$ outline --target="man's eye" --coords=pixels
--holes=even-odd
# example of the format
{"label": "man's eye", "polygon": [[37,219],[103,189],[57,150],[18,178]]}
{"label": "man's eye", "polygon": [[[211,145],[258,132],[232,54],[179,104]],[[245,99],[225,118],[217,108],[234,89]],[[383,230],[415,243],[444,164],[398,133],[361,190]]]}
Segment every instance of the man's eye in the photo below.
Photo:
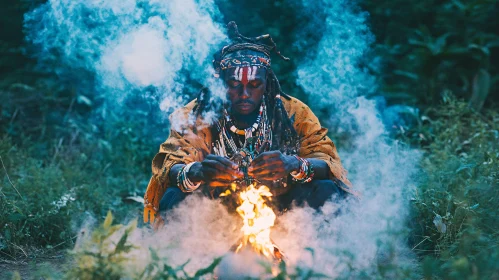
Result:
{"label": "man's eye", "polygon": [[259,81],[253,81],[255,82],[250,82],[250,85],[254,88],[256,88],[260,86],[261,84],[261,82]]}
{"label": "man's eye", "polygon": [[240,84],[240,82],[236,81],[230,81],[229,84],[230,87],[238,87]]}

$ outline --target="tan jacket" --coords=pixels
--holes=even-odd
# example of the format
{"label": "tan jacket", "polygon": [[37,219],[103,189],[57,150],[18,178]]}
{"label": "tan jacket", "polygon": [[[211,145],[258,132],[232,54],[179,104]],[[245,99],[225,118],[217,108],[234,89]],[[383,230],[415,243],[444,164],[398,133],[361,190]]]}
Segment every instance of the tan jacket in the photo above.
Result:
{"label": "tan jacket", "polygon": [[[202,161],[206,155],[211,154],[212,138],[210,127],[204,125],[201,119],[197,119],[193,125],[177,125],[179,120],[186,120],[193,117],[191,113],[197,101],[193,100],[184,107],[177,110],[169,117],[172,125],[168,139],[161,145],[159,150],[152,162],[152,177],[148,185],[144,199],[145,203],[144,216],[144,222],[154,221],[155,215],[159,208],[159,203],[169,184],[169,172],[173,165],[181,163],[186,164],[195,161]],[[294,127],[300,137],[300,148],[297,155],[306,158],[315,158],[324,160],[330,168],[331,179],[342,181],[341,187],[347,192],[357,195],[347,177],[347,173],[342,165],[334,143],[327,135],[327,129],[322,127],[318,119],[306,104],[295,98],[288,100],[281,97],[284,107],[290,118],[294,115]]]}

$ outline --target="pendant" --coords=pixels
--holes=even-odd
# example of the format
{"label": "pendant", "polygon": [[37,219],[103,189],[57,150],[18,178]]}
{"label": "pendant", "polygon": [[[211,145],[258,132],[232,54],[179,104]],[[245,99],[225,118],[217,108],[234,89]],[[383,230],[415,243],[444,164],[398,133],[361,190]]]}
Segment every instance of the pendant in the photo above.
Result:
{"label": "pendant", "polygon": [[251,128],[252,127],[245,129],[245,137],[247,141],[248,139],[253,137],[253,132]]}

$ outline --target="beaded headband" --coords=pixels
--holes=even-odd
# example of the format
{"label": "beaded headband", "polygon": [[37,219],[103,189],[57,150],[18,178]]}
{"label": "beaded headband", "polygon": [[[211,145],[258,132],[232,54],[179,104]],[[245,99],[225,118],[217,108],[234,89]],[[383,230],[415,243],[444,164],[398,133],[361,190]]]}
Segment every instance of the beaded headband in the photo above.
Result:
{"label": "beaded headband", "polygon": [[241,55],[243,56],[239,56],[229,57],[225,58],[220,61],[220,70],[225,70],[230,68],[241,67],[257,66],[258,68],[263,67],[265,68],[270,67],[270,59],[262,56],[252,55]]}
{"label": "beaded headband", "polygon": [[[270,55],[272,51],[278,54],[283,59],[287,61],[290,59],[285,57],[277,50],[276,45],[269,34],[267,34],[252,38],[241,35],[238,30],[236,23],[232,21],[227,25],[229,38],[231,39],[232,44],[225,46],[218,52],[214,54],[213,65],[215,71],[214,76],[218,78],[221,71],[231,68],[238,67],[254,66],[268,68],[270,67]],[[259,53],[259,55],[252,54],[248,55],[231,56],[230,55],[240,50],[252,50]]]}

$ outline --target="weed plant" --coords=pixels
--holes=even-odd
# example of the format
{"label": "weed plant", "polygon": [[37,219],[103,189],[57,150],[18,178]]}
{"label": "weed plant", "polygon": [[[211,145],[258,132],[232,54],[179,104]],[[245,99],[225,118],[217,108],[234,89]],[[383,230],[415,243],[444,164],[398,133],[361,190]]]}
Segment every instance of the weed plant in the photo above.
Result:
{"label": "weed plant", "polygon": [[[367,65],[366,70],[374,73],[380,84],[380,94],[391,104],[409,104],[425,111],[413,128],[401,131],[399,137],[404,141],[424,150],[419,181],[412,198],[409,243],[418,256],[424,279],[499,279],[499,261],[499,158],[499,116],[496,108],[498,86],[499,4],[497,0],[469,1],[383,1],[361,1],[360,6],[369,12],[371,28],[376,38],[372,55],[383,58],[381,67]],[[9,28],[1,28],[0,51],[0,155],[0,261],[31,261],[51,250],[57,251],[74,248],[75,237],[82,223],[90,217],[102,221],[110,209],[120,222],[141,214],[140,200],[150,175],[150,160],[167,134],[166,119],[150,112],[157,111],[157,106],[137,98],[110,110],[104,96],[94,91],[93,81],[84,73],[77,73],[78,81],[63,79],[55,73],[58,65],[40,72],[35,60],[26,53],[23,30],[23,14],[44,1],[21,1],[2,5],[0,22]],[[274,67],[287,92],[307,102],[306,96],[293,82],[297,66],[314,53],[316,45],[321,36],[320,28],[297,33],[296,27],[312,20],[300,14],[300,1],[217,1],[225,21],[234,20],[253,23],[240,26],[243,34],[271,33],[282,52],[293,59],[288,65],[276,60]],[[83,279],[104,273],[116,278],[131,278],[174,279],[178,277],[198,277],[182,273],[183,269],[170,267],[167,261],[151,256],[153,260],[146,270],[126,275],[121,262],[127,260],[129,226],[122,226],[110,235],[115,226],[106,223],[94,231],[85,248],[92,248],[97,255],[88,254],[88,250],[74,250],[70,258],[76,262],[84,258],[92,258],[94,265],[84,268],[76,266],[58,274],[49,268],[38,273],[46,279],[59,279],[66,275]],[[468,104],[445,93],[442,105],[440,93],[450,89],[460,98],[471,100],[473,95],[482,98],[478,103],[485,101],[485,109],[480,112],[469,109]],[[110,238],[117,241],[120,247],[99,247]],[[282,272],[279,279],[307,276]],[[392,266],[384,269],[387,275],[400,268]],[[325,16],[320,10],[313,16],[320,19]]]}
{"label": "weed plant", "polygon": [[471,110],[465,102],[456,100],[452,95],[444,95],[444,105],[429,110],[423,124],[412,132],[412,140],[418,141],[426,153],[421,163],[423,172],[412,200],[411,229],[412,227],[411,241],[413,249],[424,260],[423,265],[425,275],[429,280],[433,275],[445,279],[493,279],[499,277],[499,113],[490,109],[481,114]]}
{"label": "weed plant", "polygon": [[[72,246],[77,230],[84,222],[94,218],[104,218],[108,210],[112,210],[118,218],[135,217],[140,213],[141,204],[139,203],[150,174],[150,160],[161,140],[140,135],[147,119],[130,120],[130,116],[108,114],[101,124],[92,124],[84,119],[92,117],[85,108],[69,103],[65,111],[67,116],[51,117],[55,110],[42,105],[49,102],[53,96],[49,94],[33,102],[40,104],[38,117],[29,114],[33,111],[22,104],[23,92],[8,91],[1,95],[2,108],[4,116],[1,120],[0,154],[2,161],[0,167],[1,174],[0,201],[0,258],[11,261],[33,259],[37,255],[29,249],[64,249]],[[76,95],[69,95],[62,99],[76,99]],[[42,87],[36,90],[51,92]]]}
{"label": "weed plant", "polygon": [[[444,104],[427,111],[418,127],[403,133],[404,140],[425,149],[426,155],[421,162],[422,173],[417,187],[412,198],[412,210],[409,223],[411,231],[409,243],[420,259],[420,263],[425,279],[493,279],[499,277],[499,216],[497,212],[499,205],[498,173],[499,159],[499,115],[496,111],[473,112],[465,102],[457,100],[451,95],[444,95]],[[135,203],[130,207],[123,203],[119,189],[112,189],[114,185],[101,180],[87,182],[85,175],[75,174],[75,170],[89,170],[81,167],[87,160],[79,157],[71,158],[70,166],[81,166],[77,169],[54,164],[45,165],[41,161],[28,156],[34,150],[18,148],[5,136],[0,142],[0,148],[9,178],[5,178],[2,190],[2,213],[10,213],[1,216],[3,255],[19,256],[26,245],[71,247],[76,232],[72,226],[82,213],[91,208],[98,218],[108,208],[115,209],[121,221],[127,211],[137,211],[138,207]],[[128,234],[137,224],[111,226],[112,218],[109,214],[104,223],[92,233],[92,238],[86,241],[85,245],[71,251],[75,264],[68,269],[67,278],[91,279],[105,274],[114,279],[128,278],[145,279],[181,279],[201,277],[199,273],[211,274],[221,259],[215,259],[212,265],[194,275],[187,274],[182,267],[170,267],[167,259],[160,258],[151,250],[151,261],[142,271],[129,271],[126,263],[132,261],[127,253],[134,247],[127,240]],[[414,275],[393,264],[382,268],[385,275]],[[293,278],[293,274],[282,267],[278,279]],[[92,171],[100,170],[104,166],[96,165]],[[298,271],[302,276],[309,272]],[[29,191],[34,188],[41,191]]]}

